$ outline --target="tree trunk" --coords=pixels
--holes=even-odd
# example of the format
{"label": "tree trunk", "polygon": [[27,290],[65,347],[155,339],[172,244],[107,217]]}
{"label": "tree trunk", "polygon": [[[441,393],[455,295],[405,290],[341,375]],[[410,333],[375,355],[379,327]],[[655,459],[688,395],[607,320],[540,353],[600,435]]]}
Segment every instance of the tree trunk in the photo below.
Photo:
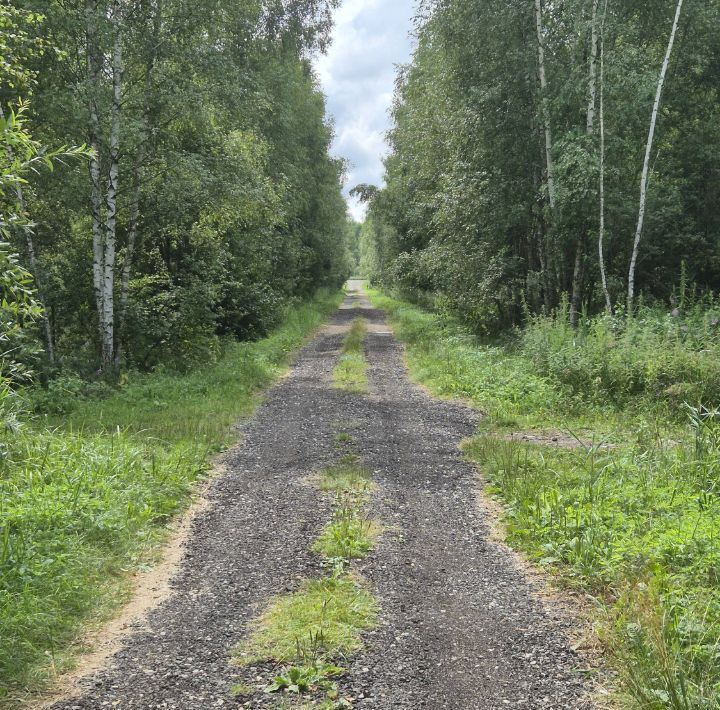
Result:
{"label": "tree trunk", "polygon": [[631,314],[634,303],[635,287],[635,275],[640,241],[642,236],[645,215],[650,162],[658,114],[667,71],[674,44],[683,4],[683,0],[678,0],[673,24],[664,60],[662,65],[652,112],[643,168],[641,179],[639,208],[638,219],[629,270],[627,304],[628,314]]}
{"label": "tree trunk", "polygon": [[545,141],[546,178],[549,202],[552,212],[555,208],[555,194],[554,173],[552,153],[552,136],[550,120],[549,104],[547,96],[547,84],[545,64],[541,0],[535,0],[535,13],[538,53],[538,74],[541,92],[541,101],[543,125]]}
{"label": "tree trunk", "polygon": [[158,56],[159,40],[162,18],[162,2],[158,0],[154,3],[153,31],[150,43],[145,74],[144,89],[143,116],[139,144],[134,167],[134,181],[129,223],[126,251],[121,274],[121,282],[119,302],[118,327],[118,335],[115,356],[115,366],[119,367],[122,354],[130,280],[134,255],[138,232],[140,212],[141,172],[145,160],[150,132],[150,108],[153,85],[153,75]]}
{"label": "tree trunk", "polygon": [[93,246],[93,282],[98,320],[98,330],[101,344],[104,336],[103,320],[104,308],[104,285],[103,281],[104,261],[104,243],[102,229],[102,194],[100,152],[100,125],[97,101],[98,96],[101,70],[101,53],[98,43],[98,13],[97,0],[86,0],[86,40],[88,91],[89,127],[88,144],[93,152],[89,162],[89,168],[91,187],[91,219]]}
{"label": "tree trunk", "polygon": [[606,304],[606,310],[609,315],[613,315],[613,307],[608,288],[605,265],[604,248],[605,224],[605,133],[604,110],[604,74],[605,52],[605,28],[608,0],[605,0],[600,39],[600,66],[599,111],[600,133],[600,179],[599,190],[600,214],[598,240],[598,248],[599,264],[602,286]]}
{"label": "tree trunk", "polygon": [[[591,137],[594,133],[594,127],[596,108],[597,86],[597,48],[598,42],[597,21],[599,0],[591,0],[592,4],[591,31],[591,41],[589,65],[588,90],[588,106],[586,116],[586,133]],[[583,225],[576,241],[576,250],[572,282],[572,290],[569,319],[570,324],[573,328],[577,327],[582,300],[583,279],[582,274],[584,269],[585,253],[585,246],[587,238],[587,227]]]}
{"label": "tree trunk", "polygon": [[109,165],[107,189],[103,275],[102,360],[104,367],[113,367],[115,362],[114,323],[114,282],[116,243],[117,211],[117,199],[119,179],[120,126],[122,105],[122,50],[121,9],[120,0],[115,0],[112,11],[113,48],[112,61],[113,92],[109,146]]}
{"label": "tree trunk", "polygon": [[594,134],[594,125],[596,109],[597,81],[598,28],[598,16],[599,0],[592,0],[591,39],[588,88],[589,90],[587,117],[587,123],[586,127],[588,135]]}

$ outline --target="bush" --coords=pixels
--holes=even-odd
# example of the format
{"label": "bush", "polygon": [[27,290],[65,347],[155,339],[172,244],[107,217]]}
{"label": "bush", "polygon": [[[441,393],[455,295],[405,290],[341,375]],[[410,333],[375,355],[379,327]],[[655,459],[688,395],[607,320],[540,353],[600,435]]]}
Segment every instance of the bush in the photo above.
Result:
{"label": "bush", "polygon": [[568,325],[567,305],[550,317],[538,316],[532,318],[521,335],[520,350],[530,358],[540,372],[558,383],[571,397],[594,402],[608,401],[617,406],[624,406],[636,399],[662,401],[677,409],[686,401],[711,407],[720,403],[720,313],[717,308],[697,306],[684,313],[680,309],[642,308],[632,319],[602,315],[583,319],[576,331]]}

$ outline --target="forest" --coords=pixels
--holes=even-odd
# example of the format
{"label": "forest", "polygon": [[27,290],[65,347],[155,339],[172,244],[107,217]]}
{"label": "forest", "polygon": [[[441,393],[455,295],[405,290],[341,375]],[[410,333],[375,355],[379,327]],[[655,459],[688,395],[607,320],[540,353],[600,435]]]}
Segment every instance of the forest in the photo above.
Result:
{"label": "forest", "polygon": [[5,254],[21,253],[19,265],[31,274],[35,284],[34,302],[41,310],[34,354],[30,343],[8,342],[7,351],[47,379],[63,371],[86,377],[100,369],[110,378],[121,368],[148,370],[158,365],[183,368],[216,358],[222,338],[252,339],[269,332],[290,300],[306,298],[321,286],[338,287],[347,275],[347,255],[334,236],[345,227],[345,205],[339,190],[343,164],[327,155],[332,132],[325,118],[324,102],[307,60],[327,40],[331,6],[323,3],[142,1],[118,2],[24,3],[3,6],[3,60],[2,93],[6,148],[3,170]]}
{"label": "forest", "polygon": [[714,3],[567,0],[561,3],[482,2],[482,23],[475,20],[479,3],[468,0],[430,2],[419,27],[417,51],[398,79],[386,172],[387,186],[378,193],[362,185],[357,190],[370,200],[370,217],[365,228],[365,270],[379,283],[396,286],[419,297],[431,295],[477,330],[495,334],[524,321],[528,314],[551,313],[567,298],[570,323],[576,325],[581,314],[621,314],[637,306],[659,304],[675,307],[681,281],[699,293],[710,293],[720,282],[718,255],[720,174],[718,170],[718,6]]}
{"label": "forest", "polygon": [[[47,696],[56,710],[83,707],[226,707],[344,709],[375,702],[377,707],[546,707],[711,710],[720,699],[720,65],[720,4],[712,0],[411,0],[413,55],[397,69],[381,181],[353,185],[351,161],[336,156],[336,130],[317,62],[340,36],[357,43],[362,20],[379,34],[388,8],[363,0],[14,0],[0,4],[0,463],[0,708],[34,707]],[[183,551],[169,592],[120,638],[121,651],[61,698],[68,671],[83,672],[87,652],[166,559],[168,543]],[[379,45],[359,48],[369,61],[339,69],[366,87],[364,72],[383,63]],[[361,222],[352,218],[347,192],[367,210]],[[553,589],[537,603],[536,576]],[[352,17],[356,34],[335,34]]]}

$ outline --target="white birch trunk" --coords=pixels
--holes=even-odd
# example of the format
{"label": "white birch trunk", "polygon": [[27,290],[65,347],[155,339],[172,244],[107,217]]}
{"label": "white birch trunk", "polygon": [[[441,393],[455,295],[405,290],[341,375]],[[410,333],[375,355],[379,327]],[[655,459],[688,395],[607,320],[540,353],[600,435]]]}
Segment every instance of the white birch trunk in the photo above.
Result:
{"label": "white birch trunk", "polygon": [[597,65],[598,43],[598,16],[599,0],[592,0],[591,35],[588,88],[589,92],[586,129],[589,135],[594,134],[594,128],[596,108],[597,84]]}
{"label": "white birch trunk", "polygon": [[119,181],[120,128],[122,104],[122,52],[121,7],[119,0],[115,0],[112,10],[113,50],[112,61],[113,93],[109,147],[109,166],[106,199],[106,213],[103,273],[102,360],[104,366],[113,366],[115,350],[114,335],[114,285],[117,215],[117,200]]}
{"label": "white birch trunk", "polygon": [[600,218],[598,240],[598,248],[599,264],[602,287],[606,303],[606,310],[609,315],[613,314],[612,303],[608,288],[604,254],[605,216],[605,137],[604,102],[605,34],[605,23],[607,12],[608,0],[605,0],[600,39],[599,113],[600,133],[600,182],[599,186]]}
{"label": "white birch trunk", "polygon": [[545,67],[545,60],[541,0],[535,0],[535,12],[538,52],[538,73],[541,92],[541,101],[545,142],[546,177],[550,207],[554,212],[555,206],[555,194],[554,173],[552,153],[552,135],[550,121],[549,103],[547,97],[547,83]]}
{"label": "white birch trunk", "polygon": [[100,125],[97,102],[101,69],[101,58],[98,43],[98,10],[96,0],[86,0],[85,8],[86,14],[86,42],[88,90],[89,130],[88,144],[93,151],[89,164],[91,191],[91,223],[93,247],[93,282],[98,320],[98,330],[101,343],[103,339],[104,287],[103,281],[104,259],[104,242],[102,230],[102,196],[100,150]]}
{"label": "white birch trunk", "polygon": [[647,192],[649,177],[650,162],[657,120],[662,94],[683,5],[683,0],[678,0],[675,16],[666,52],[661,70],[652,112],[643,168],[641,179],[639,208],[638,219],[628,277],[628,295],[627,302],[629,315],[634,304],[635,286],[635,276],[639,247],[642,235],[646,206]]}

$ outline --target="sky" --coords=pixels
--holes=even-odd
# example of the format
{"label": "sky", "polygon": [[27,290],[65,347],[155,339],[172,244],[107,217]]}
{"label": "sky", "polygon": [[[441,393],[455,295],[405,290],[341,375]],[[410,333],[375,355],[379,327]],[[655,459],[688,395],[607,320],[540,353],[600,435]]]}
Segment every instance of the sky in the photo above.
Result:
{"label": "sky", "polygon": [[383,173],[382,159],[387,153],[385,134],[390,126],[389,110],[391,106],[397,65],[408,61],[413,48],[410,36],[415,0],[344,0],[336,14],[332,45],[327,54],[316,59],[315,66],[327,99],[328,112],[334,121],[336,137],[332,149],[333,155],[347,159],[349,163],[345,191],[351,215],[360,222],[364,216],[364,207],[348,195],[350,189],[361,182],[381,185]]}

